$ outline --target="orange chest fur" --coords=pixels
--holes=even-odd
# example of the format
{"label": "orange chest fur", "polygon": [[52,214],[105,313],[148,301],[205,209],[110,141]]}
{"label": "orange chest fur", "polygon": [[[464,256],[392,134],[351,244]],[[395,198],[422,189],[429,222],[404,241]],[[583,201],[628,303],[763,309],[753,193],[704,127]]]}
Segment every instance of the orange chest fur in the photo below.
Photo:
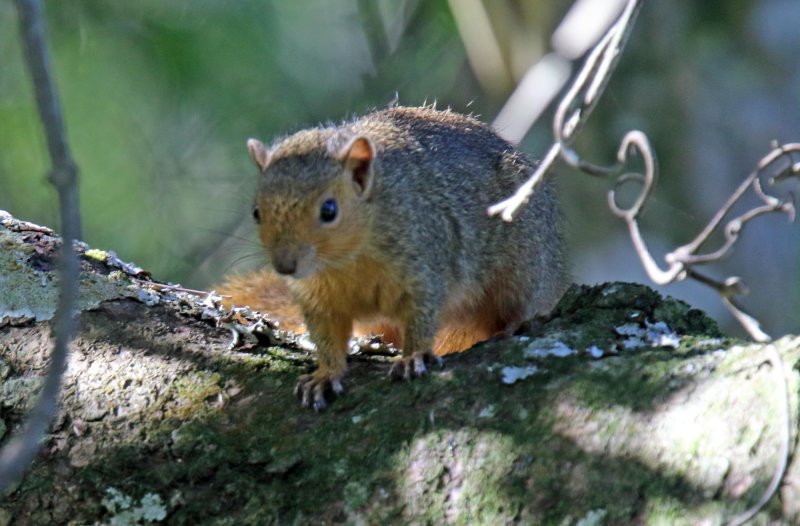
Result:
{"label": "orange chest fur", "polygon": [[366,320],[374,318],[402,318],[409,300],[408,285],[400,277],[400,273],[389,264],[369,257],[361,257],[346,266],[330,269],[305,279],[293,281],[290,285],[298,301],[306,311],[340,313],[355,320]]}

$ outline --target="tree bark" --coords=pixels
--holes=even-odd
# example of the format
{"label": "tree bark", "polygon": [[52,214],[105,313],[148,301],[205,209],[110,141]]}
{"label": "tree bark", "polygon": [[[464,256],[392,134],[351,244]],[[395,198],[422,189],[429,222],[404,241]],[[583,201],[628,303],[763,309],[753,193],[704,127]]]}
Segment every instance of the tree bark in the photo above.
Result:
{"label": "tree bark", "polygon": [[[778,383],[761,346],[722,337],[706,314],[640,285],[617,283],[572,288],[549,318],[530,323],[523,335],[487,342],[446,359],[444,368],[412,382],[392,382],[386,376],[391,358],[366,341],[351,355],[345,393],[320,414],[300,407],[292,392],[297,376],[313,368],[313,354],[297,339],[276,329],[269,320],[243,311],[230,315],[209,298],[188,295],[149,282],[146,274],[106,253],[82,247],[80,332],[72,345],[59,412],[37,460],[23,479],[0,499],[0,524],[309,524],[332,523],[375,524],[720,524],[758,499],[776,466],[780,427]],[[56,284],[52,263],[59,240],[50,230],[0,215],[0,434],[5,442],[20,425],[33,402],[48,362]],[[799,472],[794,461],[778,495],[759,516],[761,522],[796,523],[800,518]],[[800,339],[786,336],[776,343],[786,363],[795,429]],[[233,330],[241,337],[238,347],[231,349]]]}

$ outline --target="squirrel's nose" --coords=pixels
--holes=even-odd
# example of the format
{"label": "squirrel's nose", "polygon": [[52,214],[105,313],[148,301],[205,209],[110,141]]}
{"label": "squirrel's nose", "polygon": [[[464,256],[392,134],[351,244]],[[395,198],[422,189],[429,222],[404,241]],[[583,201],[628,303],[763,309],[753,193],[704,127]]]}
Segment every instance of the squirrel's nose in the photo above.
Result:
{"label": "squirrel's nose", "polygon": [[273,265],[276,272],[283,275],[291,275],[295,273],[297,269],[297,261],[295,257],[289,256],[284,256],[280,257],[275,257],[273,260]]}

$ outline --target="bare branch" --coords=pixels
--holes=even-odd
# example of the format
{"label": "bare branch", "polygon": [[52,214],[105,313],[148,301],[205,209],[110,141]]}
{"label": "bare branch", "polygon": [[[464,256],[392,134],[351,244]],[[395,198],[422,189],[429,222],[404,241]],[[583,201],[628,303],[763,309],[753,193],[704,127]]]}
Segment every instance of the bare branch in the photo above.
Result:
{"label": "bare branch", "polygon": [[[689,243],[680,247],[666,256],[667,260],[683,261],[689,264],[696,264],[716,261],[728,253],[737,240],[744,226],[750,221],[764,214],[775,212],[786,213],[790,221],[794,221],[795,211],[791,194],[780,200],[765,193],[761,184],[761,179],[769,169],[774,168],[782,159],[788,159],[789,163],[767,180],[769,184],[800,174],[800,166],[792,162],[792,154],[800,152],[800,143],[791,143],[776,147],[758,162],[757,168],[746,178],[695,239]],[[728,222],[724,230],[726,241],[724,245],[712,253],[703,255],[694,255],[700,247],[718,227],[731,210],[741,199],[750,187],[765,205],[750,210]]]}
{"label": "bare branch", "polygon": [[45,39],[44,19],[40,0],[16,0],[20,23],[21,38],[28,68],[32,78],[37,104],[46,135],[49,152],[53,166],[49,178],[58,191],[63,235],[60,253],[61,279],[60,297],[54,322],[55,330],[55,342],[50,365],[40,396],[21,432],[10,440],[0,453],[0,491],[20,477],[39,449],[40,442],[57,411],[57,402],[68,352],[68,344],[76,328],[73,312],[77,297],[79,264],[72,247],[72,241],[81,238],[77,183],[77,168],[70,154],[55,86],[50,71],[49,59]]}
{"label": "bare branch", "polygon": [[519,208],[527,203],[529,198],[544,180],[544,176],[549,172],[556,160],[562,152],[562,145],[558,142],[553,144],[543,160],[539,164],[531,177],[509,198],[488,208],[488,214],[492,216],[500,214],[503,220],[509,222],[514,219],[514,214]]}
{"label": "bare branch", "polygon": [[551,41],[554,49],[562,56],[571,60],[578,59],[597,43],[603,35],[619,17],[627,1],[623,0],[576,0],[552,35]]}
{"label": "bare branch", "polygon": [[516,213],[528,200],[545,175],[552,167],[555,161],[559,157],[569,164],[576,167],[580,163],[579,156],[570,150],[570,144],[593,110],[604,90],[630,34],[633,24],[641,6],[641,0],[628,0],[621,14],[591,51],[578,75],[559,104],[553,120],[553,131],[555,142],[542,162],[526,183],[522,185],[512,197],[492,206],[488,210],[489,215],[500,215],[504,221],[511,221]]}
{"label": "bare branch", "polygon": [[[622,51],[628,39],[641,6],[641,0],[628,0],[620,16],[590,53],[576,80],[560,103],[555,115],[553,125],[554,137],[558,141],[569,145],[590,115],[600,98],[619,60]],[[582,101],[577,100],[582,93]]]}

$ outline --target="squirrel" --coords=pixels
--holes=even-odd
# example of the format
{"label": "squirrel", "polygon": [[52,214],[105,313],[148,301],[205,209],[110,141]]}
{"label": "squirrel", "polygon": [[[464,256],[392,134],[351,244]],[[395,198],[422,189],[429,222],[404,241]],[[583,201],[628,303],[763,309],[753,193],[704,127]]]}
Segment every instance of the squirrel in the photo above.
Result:
{"label": "squirrel", "polygon": [[218,291],[233,296],[229,302],[277,312],[283,326],[296,329],[305,325],[318,353],[318,369],[299,378],[295,391],[304,406],[320,411],[326,407],[326,393],[343,393],[342,379],[347,367],[348,343],[355,325],[357,332],[373,332],[402,349],[402,355],[393,365],[389,375],[408,379],[426,374],[426,364],[441,363],[441,355],[464,349],[496,335],[510,335],[525,321],[550,310],[568,285],[560,213],[551,183],[543,184],[512,223],[488,216],[486,208],[513,193],[536,165],[486,125],[472,117],[428,107],[393,106],[338,125],[306,129],[279,140],[269,147],[255,138],[246,142],[260,175],[253,214],[272,269],[228,280]]}

